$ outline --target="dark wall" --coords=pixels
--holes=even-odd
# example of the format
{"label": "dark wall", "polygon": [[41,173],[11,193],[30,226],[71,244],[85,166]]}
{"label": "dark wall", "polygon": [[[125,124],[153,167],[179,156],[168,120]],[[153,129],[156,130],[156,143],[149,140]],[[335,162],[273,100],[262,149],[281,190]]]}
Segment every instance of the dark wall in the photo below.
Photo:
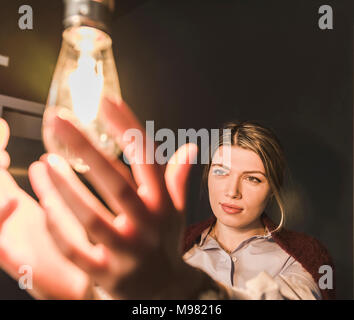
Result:
{"label": "dark wall", "polygon": [[[289,207],[288,227],[314,236],[327,246],[335,261],[337,278],[338,298],[353,299],[353,224],[352,187],[353,167],[352,58],[353,36],[349,1],[229,1],[223,0],[205,1],[149,1],[115,20],[113,31],[114,48],[123,96],[142,121],[155,120],[155,129],[170,128],[176,132],[178,128],[218,128],[222,123],[235,119],[248,119],[257,120],[273,128],[284,146],[289,163],[291,195]],[[0,93],[44,103],[60,45],[61,29],[61,1],[51,1],[50,9],[47,1],[34,1],[35,30],[19,32],[14,24],[19,14],[11,12],[20,1],[9,1],[8,21],[1,19],[0,38],[0,55],[11,49],[22,65],[13,67],[17,69],[4,77],[4,70],[0,68]],[[188,223],[201,220],[209,214],[207,206],[196,202],[199,190],[200,167],[196,167],[192,173],[188,218]],[[318,8],[325,3],[331,5],[334,13],[334,30],[320,30],[318,26]],[[11,25],[12,36],[5,35],[3,25]]]}
{"label": "dark wall", "polygon": [[[291,179],[289,183],[297,195],[290,195],[288,228],[305,232],[317,238],[327,246],[335,261],[339,298],[352,298],[353,268],[352,148],[352,39],[349,14],[345,7],[337,2],[325,2],[333,6],[334,16],[334,30],[323,31],[318,28],[318,9],[322,2],[312,1],[153,1],[118,21],[113,38],[118,48],[117,59],[123,95],[142,119],[154,119],[156,127],[181,128],[218,128],[222,123],[235,119],[250,119],[262,122],[275,130],[284,146],[288,160]],[[209,214],[206,206],[190,203],[188,223],[198,221]],[[190,201],[197,199],[200,174],[200,168],[194,171]]]}

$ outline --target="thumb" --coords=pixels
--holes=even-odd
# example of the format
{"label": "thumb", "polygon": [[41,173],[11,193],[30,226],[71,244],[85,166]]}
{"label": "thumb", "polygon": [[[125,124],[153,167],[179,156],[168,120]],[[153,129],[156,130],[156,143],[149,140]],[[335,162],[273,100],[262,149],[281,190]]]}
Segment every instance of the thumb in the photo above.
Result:
{"label": "thumb", "polygon": [[179,212],[183,212],[185,208],[186,196],[186,191],[187,181],[191,167],[195,160],[198,153],[198,146],[192,143],[188,143],[181,146],[173,155],[168,162],[165,172],[165,178],[166,186],[175,207]]}

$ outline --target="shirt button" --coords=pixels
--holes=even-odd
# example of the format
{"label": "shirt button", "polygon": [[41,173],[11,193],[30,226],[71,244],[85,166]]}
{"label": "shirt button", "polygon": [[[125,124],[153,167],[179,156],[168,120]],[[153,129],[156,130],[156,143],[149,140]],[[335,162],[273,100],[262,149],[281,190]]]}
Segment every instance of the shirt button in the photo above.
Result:
{"label": "shirt button", "polygon": [[237,258],[236,257],[232,257],[232,261],[235,262],[237,261]]}

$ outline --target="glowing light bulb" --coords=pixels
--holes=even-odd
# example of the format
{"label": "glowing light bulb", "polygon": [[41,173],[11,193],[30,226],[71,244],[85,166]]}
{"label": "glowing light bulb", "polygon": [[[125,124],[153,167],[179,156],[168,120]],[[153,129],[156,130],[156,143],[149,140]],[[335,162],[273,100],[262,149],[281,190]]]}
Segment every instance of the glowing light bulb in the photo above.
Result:
{"label": "glowing light bulb", "polygon": [[[63,41],[48,97],[47,106],[65,110],[69,117],[88,137],[95,145],[109,156],[115,157],[121,152],[115,141],[107,132],[105,123],[100,114],[100,107],[103,96],[109,96],[113,98],[120,98],[120,88],[112,50],[112,42],[110,36],[103,31],[89,26],[73,26],[66,29],[63,33]],[[61,145],[50,129],[46,127],[46,121],[43,121],[43,139],[48,151],[59,154],[65,157],[77,171],[82,172],[89,170],[88,166],[84,164],[82,160],[75,155],[73,150],[69,150],[65,145]]]}
{"label": "glowing light bulb", "polygon": [[103,87],[102,62],[97,62],[89,53],[82,53],[78,61],[78,68],[70,74],[68,78],[68,82],[72,99],[73,107],[73,111],[76,116],[84,126],[88,126],[93,121],[97,118],[98,110]]}

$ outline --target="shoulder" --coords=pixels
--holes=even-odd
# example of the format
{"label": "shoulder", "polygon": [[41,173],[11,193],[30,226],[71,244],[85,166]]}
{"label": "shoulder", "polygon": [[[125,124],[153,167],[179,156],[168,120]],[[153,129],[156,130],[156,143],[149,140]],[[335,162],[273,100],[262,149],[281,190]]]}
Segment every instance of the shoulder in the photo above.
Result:
{"label": "shoulder", "polygon": [[325,264],[333,264],[329,252],[325,246],[317,239],[304,233],[283,229],[280,231],[272,234],[273,239],[285,250],[290,254],[297,260],[303,264],[304,262],[308,266],[313,265],[311,266],[316,267]]}
{"label": "shoulder", "polygon": [[[291,231],[292,230],[282,229],[281,231],[273,233],[272,237],[282,249],[289,253],[292,257],[301,264],[303,268],[311,274],[316,283],[318,283],[323,274],[322,268],[325,267],[332,269],[333,281],[334,284],[334,266],[332,258],[326,247],[317,239],[301,232]],[[335,290],[321,290],[323,296],[327,299],[335,299]]]}
{"label": "shoulder", "polygon": [[[290,230],[283,228],[276,232],[272,233],[272,237],[278,244],[281,247],[302,264],[307,269],[310,267],[312,269],[321,265],[325,264],[329,264],[333,267],[333,263],[330,255],[327,249],[320,241],[315,238],[304,233]],[[275,225],[271,219],[265,214],[262,217],[263,223],[267,226],[269,230],[275,230]]]}

